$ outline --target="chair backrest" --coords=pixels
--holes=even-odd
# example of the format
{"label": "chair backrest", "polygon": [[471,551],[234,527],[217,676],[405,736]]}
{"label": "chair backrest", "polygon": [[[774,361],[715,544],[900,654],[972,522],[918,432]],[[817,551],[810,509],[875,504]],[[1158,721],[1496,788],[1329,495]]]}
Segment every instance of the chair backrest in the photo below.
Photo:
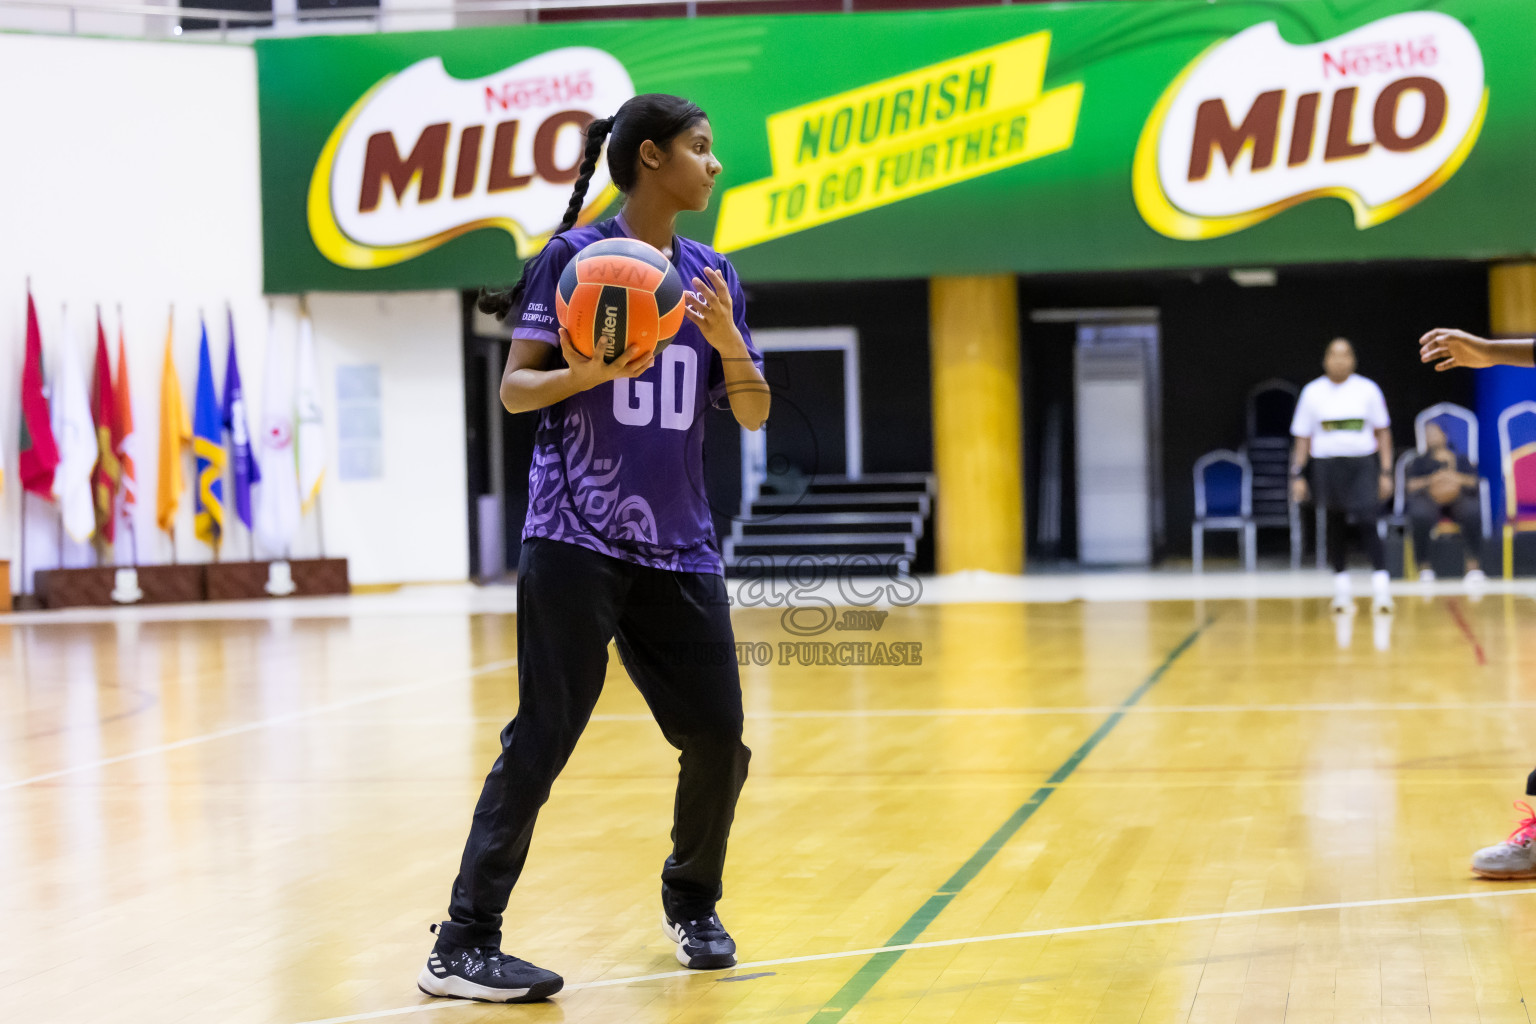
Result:
{"label": "chair backrest", "polygon": [[1274,378],[1256,385],[1249,393],[1247,404],[1247,425],[1248,437],[1289,437],[1291,422],[1299,394],[1299,388],[1290,382],[1279,378]]}
{"label": "chair backrest", "polygon": [[1395,481],[1393,505],[1394,514],[1401,517],[1405,511],[1407,466],[1421,454],[1418,449],[1409,449],[1400,453],[1396,461],[1394,471]]}
{"label": "chair backrest", "polygon": [[1442,428],[1452,449],[1467,458],[1475,468],[1479,462],[1479,434],[1477,416],[1470,410],[1452,402],[1441,402],[1423,410],[1415,417],[1416,444],[1420,453],[1427,451],[1426,428],[1432,422]]}
{"label": "chair backrest", "polygon": [[1251,515],[1252,480],[1250,464],[1244,455],[1230,450],[1220,449],[1206,454],[1195,462],[1194,472],[1196,519],[1244,517]]}
{"label": "chair backrest", "polygon": [[1523,515],[1536,514],[1536,401],[1527,400],[1514,404],[1503,410],[1498,419],[1499,443],[1506,498],[1506,517],[1512,520]]}

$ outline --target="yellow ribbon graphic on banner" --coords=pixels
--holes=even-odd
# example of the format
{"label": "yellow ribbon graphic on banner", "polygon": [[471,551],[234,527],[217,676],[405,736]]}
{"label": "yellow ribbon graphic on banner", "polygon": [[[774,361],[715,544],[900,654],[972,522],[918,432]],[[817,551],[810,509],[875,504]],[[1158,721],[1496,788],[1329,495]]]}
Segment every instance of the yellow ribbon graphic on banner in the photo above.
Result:
{"label": "yellow ribbon graphic on banner", "polygon": [[1071,148],[1083,92],[1081,82],[1042,91],[1051,33],[1039,32],[769,116],[768,131],[773,177],[727,190],[723,197],[713,245],[721,252],[736,251]]}

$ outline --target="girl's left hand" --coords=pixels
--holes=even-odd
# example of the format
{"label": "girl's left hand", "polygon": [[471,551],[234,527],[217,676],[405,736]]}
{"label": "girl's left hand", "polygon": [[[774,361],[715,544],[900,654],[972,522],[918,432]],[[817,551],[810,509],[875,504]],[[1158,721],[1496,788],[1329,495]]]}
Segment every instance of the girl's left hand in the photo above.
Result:
{"label": "girl's left hand", "polygon": [[719,349],[729,343],[736,333],[732,302],[726,282],[722,274],[712,268],[706,267],[704,273],[708,281],[694,277],[691,282],[694,290],[684,294],[685,315],[696,324],[705,338],[714,348]]}
{"label": "girl's left hand", "polygon": [[1497,365],[1499,361],[1489,340],[1455,329],[1436,328],[1421,336],[1421,363],[1435,363],[1436,371],[1444,371],[1455,367],[1482,368]]}

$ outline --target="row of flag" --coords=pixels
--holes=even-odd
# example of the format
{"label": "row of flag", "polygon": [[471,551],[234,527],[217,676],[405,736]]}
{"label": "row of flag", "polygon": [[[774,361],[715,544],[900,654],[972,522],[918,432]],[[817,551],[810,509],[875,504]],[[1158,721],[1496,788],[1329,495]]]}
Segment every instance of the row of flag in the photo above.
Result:
{"label": "row of flag", "polygon": [[[228,320],[228,352],[222,389],[215,378],[206,323],[201,323],[193,408],[189,416],[172,356],[174,318],[168,323],[161,380],[156,521],[159,528],[171,534],[186,487],[182,455],[190,446],[196,464],[193,491],[194,534],[217,550],[226,533],[225,474],[232,473],[234,514],[272,554],[286,554],[303,515],[318,497],[326,468],[312,326],[306,314],[300,321],[297,365],[275,336],[268,341],[260,434],[249,430],[231,310]],[[25,363],[22,371],[19,475],[24,490],[58,503],[65,532],[81,544],[95,537],[105,545],[114,543],[119,518],[131,526],[139,497],[135,456],[137,449],[125,339],[119,324],[115,379],[99,308],[93,378],[88,393],[74,347],[65,337],[51,382],[45,380],[41,333],[35,303],[28,292]]]}

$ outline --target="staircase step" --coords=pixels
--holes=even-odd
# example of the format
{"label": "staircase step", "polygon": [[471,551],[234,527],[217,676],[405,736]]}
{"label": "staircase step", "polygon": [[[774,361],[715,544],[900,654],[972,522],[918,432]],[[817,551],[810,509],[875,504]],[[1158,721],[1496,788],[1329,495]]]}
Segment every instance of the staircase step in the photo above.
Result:
{"label": "staircase step", "polygon": [[849,533],[908,533],[920,537],[923,532],[923,518],[915,513],[908,515],[861,511],[857,512],[801,513],[770,513],[762,518],[734,523],[733,532],[736,537],[788,533],[814,533],[822,531],[839,531]]}
{"label": "staircase step", "polygon": [[840,576],[878,576],[890,578],[911,573],[911,558],[906,555],[865,555],[853,560],[833,555],[787,554],[782,553],[768,554],[758,553],[726,560],[725,571],[727,577],[758,576],[770,569],[790,569],[794,577],[802,579],[806,571],[813,565],[824,567],[828,575],[836,573]]}
{"label": "staircase step", "polygon": [[814,493],[857,493],[883,491],[932,493],[933,479],[930,474],[916,473],[883,473],[879,474],[864,474],[857,478],[851,478],[844,475],[818,475],[810,479],[808,489]]}
{"label": "staircase step", "polygon": [[893,545],[904,548],[912,545],[915,539],[911,533],[904,532],[884,533],[811,533],[801,532],[793,534],[774,534],[746,537],[736,542],[737,548],[781,548],[801,545],[829,550],[843,544],[864,547],[872,545]]}
{"label": "staircase step", "polygon": [[926,518],[930,511],[931,501],[927,494],[877,493],[856,493],[824,494],[808,493],[792,495],[762,495],[752,505],[753,518],[794,511],[800,513],[825,513],[862,511],[916,515]]}
{"label": "staircase step", "polygon": [[931,540],[926,537],[926,521],[932,512],[934,477],[928,473],[878,473],[852,479],[844,475],[821,475],[802,481],[796,493],[765,493],[750,505],[746,515],[732,525],[731,537],[725,538],[724,551],[728,569],[749,562],[762,569],[799,567],[811,560],[831,566],[858,565],[852,571],[881,573],[894,566],[909,571],[915,558],[930,559]]}

